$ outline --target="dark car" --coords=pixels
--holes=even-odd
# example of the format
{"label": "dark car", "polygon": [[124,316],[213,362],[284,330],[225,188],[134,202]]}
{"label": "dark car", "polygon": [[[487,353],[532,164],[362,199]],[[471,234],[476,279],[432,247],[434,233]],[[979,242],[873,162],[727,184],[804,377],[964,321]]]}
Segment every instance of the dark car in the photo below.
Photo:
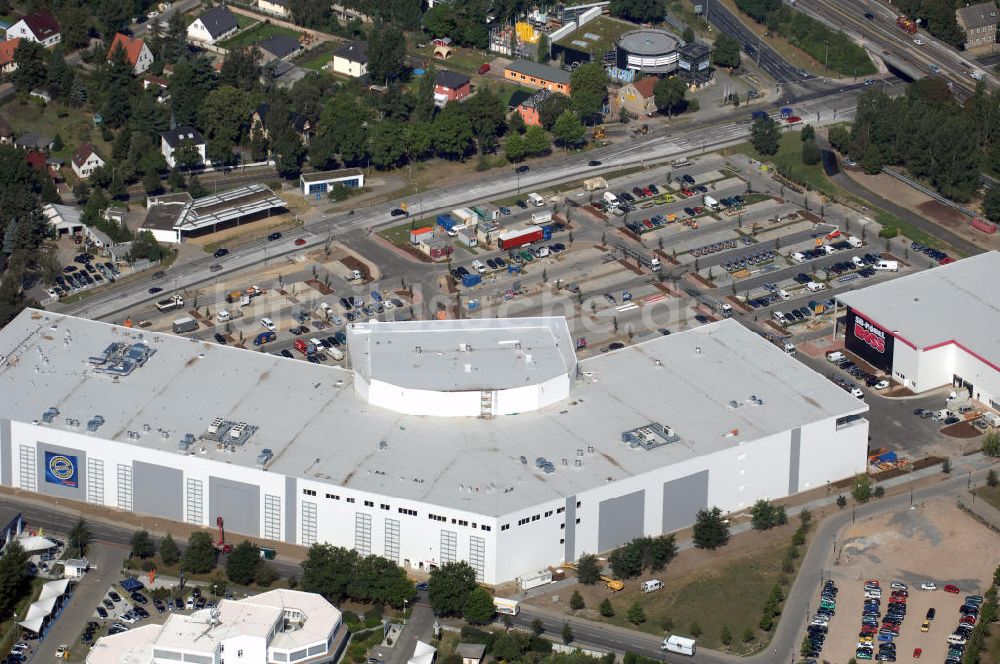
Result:
{"label": "dark car", "polygon": [[214,338],[216,342],[223,345],[228,344],[224,335],[220,333],[215,333]]}
{"label": "dark car", "polygon": [[[292,353],[287,349],[281,349],[280,354],[284,357],[289,358],[293,357]],[[182,609],[182,603],[177,606]],[[177,602],[182,602],[178,598]]]}
{"label": "dark car", "polygon": [[696,316],[695,314],[695,320],[700,323],[704,324],[709,322],[709,318],[706,316],[701,314],[697,314]]}
{"label": "dark car", "polygon": [[406,215],[406,212],[400,208],[395,208],[390,211],[391,216],[394,217],[402,216]]}
{"label": "dark car", "polygon": [[498,267],[494,259],[487,259],[486,263],[488,267],[492,269],[496,269]]}
{"label": "dark car", "polygon": [[145,604],[149,601],[145,596],[138,592],[133,592],[131,595],[132,600],[141,604]]}
{"label": "dark car", "polygon": [[684,213],[689,216],[695,216],[695,212],[693,208],[687,207],[683,209]]}
{"label": "dark car", "polygon": [[102,600],[102,604],[108,609],[113,610],[114,608],[114,603],[109,599],[106,598]]}
{"label": "dark car", "polygon": [[161,279],[165,277],[166,275],[164,271],[158,271],[154,273],[153,273],[151,278],[154,280]]}
{"label": "dark car", "polygon": [[341,297],[339,301],[341,305],[344,309],[348,311],[352,309],[352,305],[350,301],[345,297]]}
{"label": "dark car", "polygon": [[106,609],[102,606],[101,607],[97,607],[97,613],[100,618],[105,619],[107,618],[109,614],[108,613]]}
{"label": "dark car", "polygon": [[684,182],[685,182],[690,185],[694,185],[696,181],[693,177],[688,174],[685,174],[681,176]]}
{"label": "dark car", "polygon": [[281,239],[282,235],[280,232],[274,232],[267,236],[268,241],[275,241]]}
{"label": "dark car", "polygon": [[528,207],[524,200],[520,199],[518,199],[515,203],[519,208],[526,209]]}
{"label": "dark car", "polygon": [[599,160],[591,160],[588,162],[588,166],[593,167],[599,166],[603,163]]}
{"label": "dark car", "polygon": [[524,173],[529,171],[530,167],[526,165],[520,165],[522,166],[518,166],[515,170],[516,173]]}
{"label": "dark car", "polygon": [[229,250],[225,248],[220,248],[215,251],[213,255],[217,258],[225,256],[229,254]]}
{"label": "dark car", "polygon": [[620,342],[613,342],[608,346],[609,350],[616,350],[621,349],[625,347],[625,344],[624,344]]}

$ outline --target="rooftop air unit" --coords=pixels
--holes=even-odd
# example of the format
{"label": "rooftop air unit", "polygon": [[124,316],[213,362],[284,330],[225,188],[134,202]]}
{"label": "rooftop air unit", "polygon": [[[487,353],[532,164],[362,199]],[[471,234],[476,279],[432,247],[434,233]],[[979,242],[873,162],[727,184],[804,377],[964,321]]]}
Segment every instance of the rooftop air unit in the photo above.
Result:
{"label": "rooftop air unit", "polygon": [[59,413],[59,409],[55,407],[51,407],[45,411],[42,416],[42,421],[47,424],[51,424],[55,418]]}
{"label": "rooftop air unit", "polygon": [[92,419],[88,421],[87,426],[87,431],[91,433],[96,432],[101,425],[105,423],[105,419],[100,415],[95,415]]}

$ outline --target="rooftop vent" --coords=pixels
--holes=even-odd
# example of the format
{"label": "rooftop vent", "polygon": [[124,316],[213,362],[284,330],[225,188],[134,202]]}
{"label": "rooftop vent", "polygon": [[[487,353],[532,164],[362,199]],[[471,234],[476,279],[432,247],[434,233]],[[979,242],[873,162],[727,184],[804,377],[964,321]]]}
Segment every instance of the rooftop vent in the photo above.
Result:
{"label": "rooftop vent", "polygon": [[103,373],[118,377],[130,375],[135,369],[143,366],[156,351],[152,349],[143,342],[132,344],[116,341],[108,345],[101,354],[88,358],[88,362],[93,365],[95,373]]}
{"label": "rooftop vent", "polygon": [[657,422],[653,422],[647,425],[623,432],[621,436],[622,442],[633,448],[641,447],[647,450],[651,450],[661,446],[679,441],[680,437],[675,434],[671,427],[663,425]]}
{"label": "rooftop vent", "polygon": [[99,427],[105,423],[105,419],[100,415],[95,415],[92,419],[88,421],[87,426],[87,431],[91,433],[96,432]]}
{"label": "rooftop vent", "polygon": [[206,432],[200,436],[201,439],[210,441],[223,443],[227,445],[244,445],[254,433],[258,430],[257,426],[249,424],[245,422],[236,422],[219,418],[215,418],[209,426]]}
{"label": "rooftop vent", "polygon": [[42,421],[47,424],[51,424],[60,411],[55,407],[51,407],[45,411],[42,416]]}
{"label": "rooftop vent", "polygon": [[538,457],[535,461],[535,465],[537,469],[542,470],[545,474],[555,473],[555,464],[543,457]]}
{"label": "rooftop vent", "polygon": [[190,446],[194,444],[195,440],[195,436],[191,433],[186,433],[178,443],[178,451],[184,453],[188,452]]}
{"label": "rooftop vent", "polygon": [[258,455],[256,459],[257,464],[262,466],[266,464],[273,456],[273,451],[268,448],[264,448]]}

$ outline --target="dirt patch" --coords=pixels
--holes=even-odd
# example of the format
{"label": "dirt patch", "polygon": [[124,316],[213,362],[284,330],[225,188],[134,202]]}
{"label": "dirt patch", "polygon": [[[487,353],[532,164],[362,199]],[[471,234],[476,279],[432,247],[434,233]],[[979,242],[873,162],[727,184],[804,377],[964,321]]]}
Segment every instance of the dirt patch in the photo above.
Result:
{"label": "dirt patch", "polygon": [[[837,562],[829,574],[840,589],[837,604],[837,614],[831,622],[822,658],[834,662],[845,662],[854,656],[863,603],[863,583],[869,579],[879,579],[884,590],[883,606],[887,603],[889,583],[899,580],[909,586],[908,611],[896,640],[900,661],[909,661],[913,647],[923,648],[923,660],[944,661],[947,649],[944,637],[956,625],[964,593],[979,593],[988,588],[995,564],[994,556],[969,554],[975,551],[995,551],[1000,544],[1000,535],[989,530],[956,507],[952,498],[941,498],[918,504],[914,508],[860,521],[843,529],[836,537]],[[962,593],[950,595],[941,591],[920,591],[920,583],[933,580],[939,589],[949,583],[957,585]],[[927,633],[920,632],[920,626],[927,609],[936,608],[937,616]]]}
{"label": "dirt patch", "polygon": [[938,222],[943,226],[955,231],[966,224],[967,218],[957,210],[936,200],[932,199],[918,205],[917,210],[926,217]]}
{"label": "dirt patch", "polygon": [[689,272],[686,276],[689,280],[693,282],[697,285],[710,289],[714,289],[716,287],[712,283],[705,278],[698,274],[693,272]]}
{"label": "dirt patch", "polygon": [[305,281],[305,283],[313,288],[323,295],[328,295],[334,293],[335,291],[327,285],[320,281],[316,279],[310,279]]}
{"label": "dirt patch", "polygon": [[945,427],[940,430],[940,433],[950,437],[964,439],[974,438],[983,434],[969,422],[960,422]]}

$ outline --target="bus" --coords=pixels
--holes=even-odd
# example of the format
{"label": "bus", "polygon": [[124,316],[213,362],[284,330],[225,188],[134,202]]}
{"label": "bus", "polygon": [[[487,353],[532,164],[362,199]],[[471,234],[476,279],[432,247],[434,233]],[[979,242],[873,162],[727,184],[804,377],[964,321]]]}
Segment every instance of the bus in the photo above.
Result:
{"label": "bus", "polygon": [[493,600],[496,613],[503,615],[509,615],[513,616],[519,614],[519,602],[515,600],[496,597]]}

